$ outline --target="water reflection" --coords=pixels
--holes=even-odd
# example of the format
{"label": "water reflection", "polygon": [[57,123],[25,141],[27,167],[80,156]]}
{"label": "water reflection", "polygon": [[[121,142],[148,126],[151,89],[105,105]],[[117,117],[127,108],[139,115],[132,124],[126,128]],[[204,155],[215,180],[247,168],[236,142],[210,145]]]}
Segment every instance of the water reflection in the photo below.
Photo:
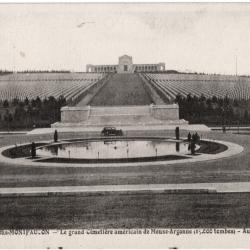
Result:
{"label": "water reflection", "polygon": [[65,158],[74,158],[97,159],[110,159],[146,157],[157,157],[165,155],[178,154],[184,154],[188,153],[188,144],[184,143],[160,140],[122,140],[118,141],[114,140],[101,140],[99,141],[90,141],[69,143],[54,145],[47,146],[37,149],[37,154],[41,156],[55,156]]}
{"label": "water reflection", "polygon": [[178,142],[176,142],[176,152],[179,152],[180,150],[180,143]]}

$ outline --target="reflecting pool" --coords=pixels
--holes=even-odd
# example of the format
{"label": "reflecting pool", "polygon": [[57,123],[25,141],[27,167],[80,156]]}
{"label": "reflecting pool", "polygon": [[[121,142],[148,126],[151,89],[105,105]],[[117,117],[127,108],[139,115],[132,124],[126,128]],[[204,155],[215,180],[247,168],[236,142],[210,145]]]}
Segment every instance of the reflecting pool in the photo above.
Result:
{"label": "reflecting pool", "polygon": [[168,155],[182,155],[188,153],[188,143],[182,142],[177,142],[169,140],[163,139],[152,140],[150,139],[140,139],[135,140],[131,139],[123,140],[112,140],[109,139],[105,140],[89,140],[73,142],[69,142],[52,145],[44,146],[37,148],[37,155],[47,157],[71,158],[82,159],[112,159],[133,158],[152,157],[156,157]]}

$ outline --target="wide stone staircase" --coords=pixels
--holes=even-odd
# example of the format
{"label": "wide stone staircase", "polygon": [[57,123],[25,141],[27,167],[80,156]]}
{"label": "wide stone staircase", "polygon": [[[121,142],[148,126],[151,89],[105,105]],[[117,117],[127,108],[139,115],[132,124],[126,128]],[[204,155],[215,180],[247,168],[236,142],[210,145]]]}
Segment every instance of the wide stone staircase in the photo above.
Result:
{"label": "wide stone staircase", "polygon": [[101,125],[105,124],[106,126],[111,125],[125,125],[148,124],[148,123],[152,124],[159,123],[159,121],[153,118],[151,115],[149,106],[129,106],[131,107],[125,106],[127,107],[121,106],[117,106],[115,107],[91,107],[91,112],[90,110],[89,118],[86,122],[85,124]]}

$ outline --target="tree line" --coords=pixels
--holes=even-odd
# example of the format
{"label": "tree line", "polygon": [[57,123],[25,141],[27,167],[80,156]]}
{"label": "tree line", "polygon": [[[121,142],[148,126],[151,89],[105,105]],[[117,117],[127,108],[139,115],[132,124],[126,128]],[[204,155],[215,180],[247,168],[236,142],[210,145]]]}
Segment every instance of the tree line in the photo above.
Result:
{"label": "tree line", "polygon": [[[200,123],[208,125],[243,125],[250,124],[250,100],[233,100],[228,98],[227,96],[223,98],[219,98],[215,96],[208,98],[203,95],[199,97],[189,94],[185,96],[178,94],[175,99],[175,102],[179,104],[180,119],[186,119],[190,124]],[[60,121],[60,108],[67,105],[66,99],[62,96],[56,99],[55,97],[51,96],[41,100],[38,96],[34,99],[28,99],[27,97],[23,100],[15,98],[11,101],[5,100],[0,102],[0,129],[26,129],[38,127],[48,127],[55,122]]]}
{"label": "tree line", "polygon": [[250,100],[234,100],[230,99],[226,96],[223,98],[219,98],[215,96],[208,98],[203,95],[199,97],[189,94],[185,96],[178,94],[175,99],[175,102],[179,104],[180,119],[184,119],[194,124],[197,123],[201,123],[209,125],[229,125],[246,124],[250,124],[250,114],[248,110],[250,110]]}
{"label": "tree line", "polygon": [[38,97],[34,99],[29,99],[26,97],[23,101],[15,97],[12,101],[5,100],[0,103],[0,127],[6,129],[27,128],[42,127],[46,127],[50,126],[50,124],[60,120],[60,111],[61,107],[67,105],[66,99],[62,96],[56,99],[52,96],[49,97],[42,100]]}
{"label": "tree line", "polygon": [[[17,71],[17,73],[71,73],[71,71],[69,70],[24,70],[20,71]],[[0,75],[13,74],[14,72],[15,71],[9,70],[4,70],[0,69]]]}

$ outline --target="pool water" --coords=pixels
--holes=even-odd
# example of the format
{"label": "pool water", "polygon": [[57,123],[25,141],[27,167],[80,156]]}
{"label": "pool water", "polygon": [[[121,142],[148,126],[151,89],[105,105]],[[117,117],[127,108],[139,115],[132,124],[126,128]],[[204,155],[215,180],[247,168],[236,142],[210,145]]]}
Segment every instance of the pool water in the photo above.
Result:
{"label": "pool water", "polygon": [[114,159],[131,158],[152,157],[156,157],[168,155],[182,155],[188,153],[188,143],[182,142],[177,142],[161,139],[163,140],[102,140],[86,141],[74,142],[43,146],[37,149],[37,155],[47,157],[71,158],[82,159]]}

